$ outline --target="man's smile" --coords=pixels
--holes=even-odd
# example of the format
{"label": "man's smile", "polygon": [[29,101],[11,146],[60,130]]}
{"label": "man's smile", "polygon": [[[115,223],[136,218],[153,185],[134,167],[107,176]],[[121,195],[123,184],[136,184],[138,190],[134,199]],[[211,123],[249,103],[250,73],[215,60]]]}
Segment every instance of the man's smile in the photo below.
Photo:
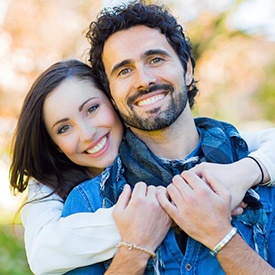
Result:
{"label": "man's smile", "polygon": [[165,99],[166,93],[159,93],[161,94],[154,95],[150,97],[137,101],[135,105],[140,106],[146,106],[151,105],[163,99],[164,97]]}

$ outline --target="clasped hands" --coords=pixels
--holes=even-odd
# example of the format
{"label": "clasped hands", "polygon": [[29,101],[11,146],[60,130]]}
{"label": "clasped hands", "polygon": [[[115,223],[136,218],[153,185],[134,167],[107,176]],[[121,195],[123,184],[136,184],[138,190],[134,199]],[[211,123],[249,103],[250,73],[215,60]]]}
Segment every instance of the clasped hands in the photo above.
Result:
{"label": "clasped hands", "polygon": [[[182,172],[181,174],[174,177],[171,184],[166,188],[162,187],[148,186],[142,182],[137,183],[131,193],[130,185],[126,185],[118,201],[113,213],[113,216],[120,233],[122,240],[139,245],[153,251],[158,247],[165,237],[173,222],[177,224],[180,228],[193,238],[202,243],[211,249],[216,245],[218,240],[222,238],[232,227],[230,222],[232,214],[241,214],[243,205],[239,203],[243,196],[238,191],[238,196],[232,196],[230,192],[235,192],[236,187],[232,187],[231,191],[207,169],[196,168],[192,170]],[[231,199],[235,197],[235,202]],[[245,191],[242,190],[244,196]]]}

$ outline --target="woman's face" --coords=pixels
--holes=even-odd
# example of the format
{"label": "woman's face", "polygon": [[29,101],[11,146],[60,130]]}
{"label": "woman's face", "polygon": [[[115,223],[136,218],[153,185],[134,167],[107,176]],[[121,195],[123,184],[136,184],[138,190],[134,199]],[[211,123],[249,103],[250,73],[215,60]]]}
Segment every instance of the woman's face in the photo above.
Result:
{"label": "woman's face", "polygon": [[118,153],[118,149],[122,139],[123,133],[123,129],[122,124],[112,105],[106,95],[94,85],[92,81],[86,80],[80,80],[76,78],[72,78],[66,80],[49,94],[44,103],[43,110],[43,114],[47,131],[60,150],[73,162],[79,165],[87,167],[93,175],[101,173],[103,169],[113,162]]}

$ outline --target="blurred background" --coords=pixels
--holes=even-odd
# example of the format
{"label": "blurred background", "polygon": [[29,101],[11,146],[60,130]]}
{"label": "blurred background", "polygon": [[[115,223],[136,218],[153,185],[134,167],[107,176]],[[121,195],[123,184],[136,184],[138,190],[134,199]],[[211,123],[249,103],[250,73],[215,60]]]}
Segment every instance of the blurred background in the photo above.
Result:
{"label": "blurred background", "polygon": [[[200,92],[194,110],[194,116],[208,116],[227,121],[232,123],[242,130],[251,131],[275,126],[275,22],[274,18],[275,10],[275,2],[270,0],[164,0],[157,2],[166,4],[182,24],[187,35],[191,39],[197,64],[194,74],[199,81]],[[76,58],[86,62],[89,45],[85,37],[86,29],[102,7],[115,5],[127,1],[95,0],[23,0],[0,0],[0,146],[0,274],[31,274],[27,264],[23,244],[23,231],[16,213],[23,201],[26,194],[15,196],[11,194],[9,187],[8,173],[10,161],[10,148],[12,137],[23,100],[32,83],[39,74],[52,64],[63,59]]]}

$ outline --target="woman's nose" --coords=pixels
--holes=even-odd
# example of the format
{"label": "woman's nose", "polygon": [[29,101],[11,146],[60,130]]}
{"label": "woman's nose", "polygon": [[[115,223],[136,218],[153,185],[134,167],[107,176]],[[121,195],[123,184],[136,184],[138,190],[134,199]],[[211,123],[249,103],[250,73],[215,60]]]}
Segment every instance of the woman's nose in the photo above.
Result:
{"label": "woman's nose", "polygon": [[93,140],[95,136],[96,132],[96,127],[94,127],[94,126],[87,123],[83,123],[79,128],[80,132],[80,140],[84,142]]}

